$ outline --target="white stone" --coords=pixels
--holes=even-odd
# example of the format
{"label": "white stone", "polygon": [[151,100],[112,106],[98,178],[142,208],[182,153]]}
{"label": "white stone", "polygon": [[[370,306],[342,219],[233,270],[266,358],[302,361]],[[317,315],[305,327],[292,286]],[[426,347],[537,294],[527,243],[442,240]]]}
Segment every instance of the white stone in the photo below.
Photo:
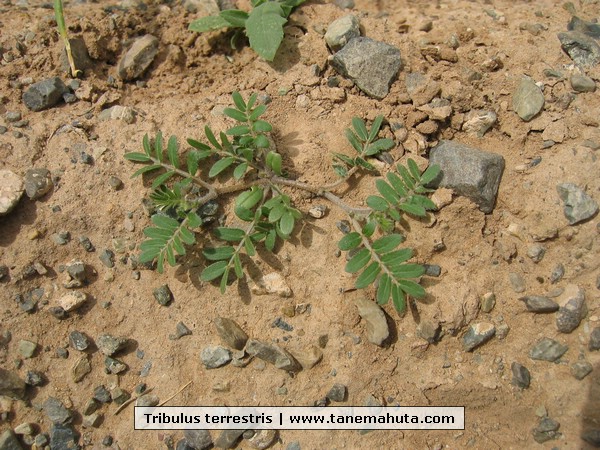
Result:
{"label": "white stone", "polygon": [[82,306],[87,300],[87,295],[84,293],[78,291],[74,291],[65,295],[59,299],[58,304],[67,312],[75,310]]}
{"label": "white stone", "polygon": [[21,177],[9,170],[0,170],[0,216],[7,214],[16,206],[23,194],[24,190],[24,184]]}

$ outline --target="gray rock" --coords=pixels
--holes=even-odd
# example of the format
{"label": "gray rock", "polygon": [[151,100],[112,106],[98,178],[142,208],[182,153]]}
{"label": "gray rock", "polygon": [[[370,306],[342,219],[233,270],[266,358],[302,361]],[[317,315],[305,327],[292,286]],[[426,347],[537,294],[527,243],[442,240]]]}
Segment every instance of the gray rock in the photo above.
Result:
{"label": "gray rock", "polygon": [[100,405],[94,398],[88,400],[81,411],[82,415],[88,415],[92,414],[99,409]]}
{"label": "gray rock", "polygon": [[126,107],[119,105],[115,105],[109,108],[102,110],[98,116],[99,121],[114,120],[121,120],[127,124],[131,124],[135,122],[136,117],[136,113],[134,109],[130,107]]}
{"label": "gray rock", "polygon": [[104,355],[108,356],[112,356],[124,348],[125,348],[128,342],[128,339],[123,337],[115,337],[111,335],[107,334],[101,334],[96,340],[96,344],[98,348]]}
{"label": "gray rock", "polygon": [[82,426],[85,428],[95,428],[99,427],[100,423],[101,423],[103,418],[102,414],[97,413],[93,413],[93,414],[83,416],[82,422]]}
{"label": "gray rock", "polygon": [[422,320],[417,327],[416,331],[416,335],[421,338],[426,340],[432,344],[438,341],[440,336],[441,330],[440,322],[427,320]]}
{"label": "gray rock", "polygon": [[435,187],[444,187],[452,189],[459,195],[465,196],[475,202],[483,213],[489,213],[493,210],[504,166],[504,158],[497,154],[486,152],[452,141],[442,141],[430,151],[430,164],[438,164],[441,168],[441,174],[430,184]]}
{"label": "gray rock", "polygon": [[[337,6],[342,9],[353,9],[355,5],[355,4],[354,0],[333,0],[335,1],[333,3]],[[292,449],[287,449],[290,450]],[[299,450],[299,446],[298,449]]]}
{"label": "gray rock", "polygon": [[5,118],[7,122],[12,123],[20,121],[22,118],[21,112],[17,111],[9,111],[5,113]]}
{"label": "gray rock", "polygon": [[334,51],[338,51],[348,43],[352,39],[360,36],[360,26],[359,19],[353,15],[347,15],[336,20],[328,26],[325,36],[325,40],[330,49]]}
{"label": "gray rock", "polygon": [[208,448],[212,445],[212,438],[208,430],[184,430],[183,434],[186,441],[189,446],[196,450],[204,450]]}
{"label": "gray rock", "polygon": [[579,361],[574,363],[571,367],[571,372],[574,377],[578,380],[582,380],[593,371],[593,366],[587,361]]}
{"label": "gray rock", "polygon": [[513,95],[512,100],[512,105],[513,109],[523,121],[529,121],[541,111],[544,105],[544,96],[541,90],[530,77],[523,77]]}
{"label": "gray rock", "polygon": [[217,333],[225,345],[226,345],[237,350],[242,350],[246,344],[248,336],[236,322],[230,319],[221,317],[217,317],[214,321]]}
{"label": "gray rock", "polygon": [[143,407],[149,407],[156,406],[160,403],[159,398],[157,395],[153,394],[149,393],[151,394],[147,394],[143,395],[136,400],[136,406]]}
{"label": "gray rock", "polygon": [[429,264],[423,264],[425,271],[424,275],[429,276],[435,277],[439,277],[441,274],[441,268],[439,265]]}
{"label": "gray rock", "polygon": [[125,81],[130,81],[139,78],[148,68],[152,63],[158,52],[159,40],[153,36],[148,34],[137,39],[119,62],[118,67],[118,74],[121,79]]}
{"label": "gray rock", "polygon": [[274,328],[279,328],[285,331],[289,332],[293,331],[294,327],[288,323],[280,317],[278,317],[272,322],[271,327]]}
{"label": "gray rock", "polygon": [[564,204],[564,214],[571,226],[586,220],[594,216],[598,211],[598,204],[589,195],[576,185],[571,183],[562,183],[556,186],[560,198]]}
{"label": "gray rock", "polygon": [[39,111],[53,107],[62,99],[63,94],[68,92],[68,88],[59,77],[53,77],[33,84],[24,92],[22,99],[28,109],[35,111]]}
{"label": "gray rock", "polygon": [[6,215],[17,205],[23,194],[24,188],[23,180],[16,174],[9,170],[0,170],[0,216]]}
{"label": "gray rock", "polygon": [[25,396],[26,383],[15,373],[4,369],[0,367],[0,395],[9,397],[15,399],[23,400]]}
{"label": "gray rock", "polygon": [[87,281],[87,277],[85,268],[85,264],[81,261],[77,260],[72,260],[65,267],[67,272],[71,279],[81,282],[81,286]]}
{"label": "gray rock", "polygon": [[69,335],[69,343],[71,347],[79,351],[85,351],[90,345],[90,341],[87,335],[76,330],[73,330]]}
{"label": "gray rock", "polygon": [[494,293],[490,292],[485,294],[484,294],[481,299],[480,307],[482,312],[486,313],[490,313],[493,309],[495,307],[496,301],[496,297]]}
{"label": "gray rock", "polygon": [[533,437],[535,441],[541,444],[549,440],[557,439],[561,434],[557,431],[561,424],[548,417],[543,417],[540,421],[538,426],[532,430]]}
{"label": "gray rock", "polygon": [[389,329],[386,317],[381,307],[374,302],[364,297],[357,297],[354,302],[358,310],[358,313],[366,323],[368,341],[379,346],[383,346],[385,341],[389,336]]}
{"label": "gray rock", "polygon": [[511,369],[513,376],[512,380],[512,384],[516,386],[521,388],[526,389],[530,386],[530,382],[531,378],[529,370],[527,368],[516,362],[511,363]]}
{"label": "gray rock", "polygon": [[76,431],[71,426],[56,424],[52,426],[50,433],[50,450],[75,450],[80,448],[78,444],[79,437]]}
{"label": "gray rock", "polygon": [[232,449],[236,447],[236,444],[244,432],[246,430],[223,430],[215,441],[214,445],[216,448],[225,449]]}
{"label": "gray rock", "polygon": [[173,300],[173,295],[168,285],[165,284],[153,290],[153,294],[158,303],[163,306],[168,306]]}
{"label": "gray rock", "polygon": [[252,339],[248,339],[245,350],[249,355],[257,357],[262,360],[274,365],[277,368],[288,371],[295,372],[300,371],[302,368],[292,355],[283,349],[275,345],[268,344]]}
{"label": "gray rock", "polygon": [[534,244],[529,247],[528,248],[527,253],[528,257],[532,259],[534,261],[533,262],[537,263],[541,261],[545,255],[546,249],[543,245],[538,244]]}
{"label": "gray rock", "polygon": [[24,450],[20,443],[16,435],[11,428],[4,430],[0,435],[0,450]]}
{"label": "gray rock", "polygon": [[304,351],[296,351],[292,353],[294,357],[300,364],[304,370],[310,369],[320,362],[323,356],[323,352],[317,346],[311,345],[304,349]]}
{"label": "gray rock", "polygon": [[119,374],[124,372],[127,370],[128,366],[120,360],[110,357],[107,356],[104,361],[106,369],[108,373],[115,374]]}
{"label": "gray rock", "polygon": [[109,403],[112,401],[110,393],[106,387],[102,385],[95,387],[93,398],[99,402],[102,403]]}
{"label": "gray rock", "polygon": [[542,360],[546,361],[553,362],[557,360],[568,351],[568,346],[560,344],[560,343],[552,339],[548,338],[544,338],[533,346],[529,353],[530,358],[536,360]]}
{"label": "gray rock", "polygon": [[342,402],[346,400],[347,394],[347,388],[344,384],[335,383],[325,396],[330,400],[336,402]]}
{"label": "gray rock", "polygon": [[549,298],[541,296],[525,296],[518,299],[524,302],[528,311],[539,313],[550,313],[558,311],[559,305],[555,302]]}
{"label": "gray rock", "polygon": [[41,197],[51,190],[53,186],[50,171],[44,168],[38,169],[31,169],[26,172],[24,179],[25,191],[28,197],[32,200],[34,200]]}
{"label": "gray rock", "polygon": [[277,430],[267,429],[262,429],[255,432],[253,436],[247,439],[249,444],[254,448],[258,450],[265,450],[273,444],[277,438],[278,434]]}
{"label": "gray rock", "polygon": [[8,266],[4,265],[0,265],[0,281],[5,279],[8,278],[9,273],[9,269]]}
{"label": "gray rock", "polygon": [[496,330],[494,325],[490,323],[482,322],[470,326],[468,330],[463,337],[463,348],[467,351],[472,351],[477,347],[490,340],[495,334]]}
{"label": "gray rock", "polygon": [[44,403],[43,407],[46,414],[52,423],[56,425],[63,425],[67,424],[71,422],[73,417],[72,412],[64,406],[62,402],[56,398],[50,396]]}
{"label": "gray rock", "polygon": [[45,446],[49,444],[50,441],[47,433],[39,433],[35,438],[35,443],[39,449],[44,448],[45,448]]}
{"label": "gray rock", "polygon": [[551,273],[550,277],[550,281],[553,285],[559,281],[563,278],[565,271],[564,265],[562,263],[558,263],[554,268]]}
{"label": "gray rock", "polygon": [[348,42],[331,60],[331,65],[341,74],[353,80],[360,89],[369,96],[382,100],[389,92],[389,87],[397,75],[402,65],[400,51],[396,47],[364,37],[356,37]]}
{"label": "gray rock", "polygon": [[570,31],[558,33],[558,39],[560,40],[562,48],[577,65],[591,67],[597,65],[600,61],[600,45],[591,37],[579,31]]}
{"label": "gray rock", "polygon": [[37,343],[26,340],[20,340],[18,345],[19,353],[20,353],[22,357],[27,359],[32,358],[35,354],[38,347]]}
{"label": "gray rock", "polygon": [[595,22],[589,22],[582,19],[576,16],[572,16],[571,21],[568,23],[567,28],[570,31],[578,31],[597,39],[600,39],[600,25]]}
{"label": "gray rock", "polygon": [[208,369],[214,369],[225,365],[229,363],[232,358],[231,351],[224,347],[218,346],[208,346],[202,350],[200,355],[203,365]]}
{"label": "gray rock", "polygon": [[286,450],[301,450],[301,446],[299,442],[298,441],[295,441],[291,442],[287,445]]}
{"label": "gray rock", "polygon": [[114,252],[108,249],[105,249],[99,254],[99,258],[103,265],[109,268],[113,268],[115,264],[114,259],[115,255]]}
{"label": "gray rock", "polygon": [[[200,13],[200,17],[205,16],[218,15],[221,9],[219,5],[222,0],[217,1],[213,0],[184,0],[183,3],[184,8],[189,12],[194,13]],[[235,8],[224,8],[227,9],[236,9]]]}
{"label": "gray rock", "polygon": [[79,382],[83,380],[92,370],[88,355],[84,355],[78,359],[73,367],[72,366],[71,374],[74,382]]}
{"label": "gray rock", "polygon": [[169,339],[171,340],[175,340],[179,339],[184,336],[192,335],[192,331],[182,322],[178,322],[176,326],[176,330],[175,334],[171,335],[169,335]]}
{"label": "gray rock", "polygon": [[111,398],[115,404],[120,405],[121,405],[126,401],[131,398],[131,394],[124,390],[118,387],[117,387],[111,390]]}
{"label": "gray rock", "polygon": [[441,87],[439,83],[431,80],[425,75],[419,72],[407,73],[405,80],[405,84],[408,94],[412,101],[414,106],[422,106],[431,102],[441,91]]}
{"label": "gray rock", "polygon": [[591,351],[595,351],[600,350],[600,327],[595,327],[592,331],[590,335],[590,339],[588,345],[588,349]]}
{"label": "gray rock", "polygon": [[559,300],[560,307],[556,316],[556,326],[559,332],[566,333],[570,333],[576,329],[587,313],[587,309],[585,301],[585,291],[581,288],[575,285],[568,285],[565,289]]}
{"label": "gray rock", "polygon": [[574,91],[582,93],[593,92],[596,90],[596,85],[593,79],[584,75],[574,74],[570,76],[570,82],[571,86]]}
{"label": "gray rock", "polygon": [[587,430],[582,433],[581,435],[581,439],[595,447],[600,448],[600,429],[590,429],[592,430]]}
{"label": "gray rock", "polygon": [[[81,38],[70,38],[69,42],[74,63],[76,69],[83,71],[92,67],[93,66],[93,62],[90,57],[85,41]],[[60,56],[60,65],[62,72],[69,73],[72,71],[67,57],[66,50],[63,49]]]}
{"label": "gray rock", "polygon": [[35,371],[27,371],[25,378],[25,383],[30,386],[40,386],[45,383],[46,380],[43,374],[43,373]]}

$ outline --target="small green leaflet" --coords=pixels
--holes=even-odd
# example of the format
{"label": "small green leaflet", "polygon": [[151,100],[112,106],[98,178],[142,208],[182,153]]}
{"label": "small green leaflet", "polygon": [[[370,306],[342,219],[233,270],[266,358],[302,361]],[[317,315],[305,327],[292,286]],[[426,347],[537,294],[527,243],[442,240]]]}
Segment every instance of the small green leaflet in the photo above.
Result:
{"label": "small green leaflet", "polygon": [[223,28],[230,27],[231,25],[227,20],[220,16],[208,16],[195,20],[188,25],[188,30],[193,31],[200,32],[204,32],[216,30]]}

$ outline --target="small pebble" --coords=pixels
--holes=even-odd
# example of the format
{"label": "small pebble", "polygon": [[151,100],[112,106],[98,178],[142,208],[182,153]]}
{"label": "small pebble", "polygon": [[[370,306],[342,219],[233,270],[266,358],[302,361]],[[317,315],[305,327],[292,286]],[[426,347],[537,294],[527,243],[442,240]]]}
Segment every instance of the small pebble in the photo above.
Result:
{"label": "small pebble", "polygon": [[582,380],[593,371],[593,366],[587,361],[579,361],[574,363],[571,367],[571,372],[574,377],[578,380]]}
{"label": "small pebble", "polygon": [[524,278],[519,274],[514,272],[510,272],[509,275],[509,280],[511,285],[513,289],[516,293],[521,293],[525,291],[526,290]]}
{"label": "small pebble", "polygon": [[123,183],[121,179],[115,176],[111,176],[108,181],[110,187],[115,191],[117,191],[123,188]]}
{"label": "small pebble", "polygon": [[115,256],[114,252],[108,249],[104,249],[99,255],[99,258],[102,263],[107,267],[109,268],[113,268],[115,264],[114,260]]}
{"label": "small pebble", "polygon": [[92,243],[88,237],[86,236],[79,236],[79,241],[82,246],[86,251],[87,252],[93,252],[95,249]]}
{"label": "small pebble", "polygon": [[165,284],[153,290],[153,294],[156,300],[160,305],[164,306],[168,306],[173,300],[173,295],[168,285]]}
{"label": "small pebble", "polygon": [[552,271],[550,278],[550,282],[553,284],[557,283],[559,281],[563,278],[565,271],[564,265],[560,262]]}

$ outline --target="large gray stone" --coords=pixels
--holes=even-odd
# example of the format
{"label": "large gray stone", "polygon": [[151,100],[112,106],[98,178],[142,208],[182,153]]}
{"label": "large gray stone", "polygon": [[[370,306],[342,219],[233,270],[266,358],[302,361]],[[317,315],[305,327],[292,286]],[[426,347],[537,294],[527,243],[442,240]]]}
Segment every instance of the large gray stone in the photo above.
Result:
{"label": "large gray stone", "polygon": [[23,95],[23,101],[28,108],[33,111],[40,111],[54,106],[62,99],[62,95],[70,91],[59,77],[53,77],[48,79],[32,84]]}
{"label": "large gray stone", "polygon": [[529,121],[541,111],[544,105],[544,96],[541,90],[530,77],[523,77],[513,94],[512,101],[513,110],[517,113],[522,120]]}
{"label": "large gray stone", "polygon": [[212,439],[209,430],[185,430],[183,434],[186,441],[189,446],[196,450],[203,450],[209,448],[212,444]]}
{"label": "large gray stone", "polygon": [[359,21],[357,17],[353,15],[347,15],[336,20],[328,26],[325,36],[325,40],[330,49],[334,51],[338,51],[352,39],[360,36]]}
{"label": "large gray stone", "polygon": [[200,356],[203,364],[207,369],[214,369],[225,365],[229,363],[232,358],[231,351],[221,346],[208,346],[203,349]]}
{"label": "large gray stone", "polygon": [[25,382],[15,373],[4,369],[0,367],[0,395],[10,397],[16,399],[24,399],[26,386]]}
{"label": "large gray stone", "polygon": [[584,191],[573,183],[562,183],[556,186],[560,198],[564,204],[564,214],[571,226],[584,221],[594,216],[598,211],[598,203]]}
{"label": "large gray stone", "polygon": [[560,40],[562,48],[577,65],[590,67],[597,65],[600,61],[600,46],[595,39],[579,31],[570,31],[558,33],[558,39]]}
{"label": "large gray stone", "polygon": [[482,322],[470,326],[467,332],[463,337],[463,346],[466,351],[472,351],[477,347],[488,341],[495,335],[496,331],[495,327],[492,323]]}
{"label": "large gray stone", "polygon": [[251,355],[259,358],[274,365],[276,367],[283,370],[295,372],[302,369],[301,365],[297,362],[293,356],[283,349],[275,345],[266,344],[254,339],[249,339],[246,345],[246,352]]}
{"label": "large gray stone", "polygon": [[24,184],[21,177],[9,170],[0,170],[0,216],[7,214],[17,205],[23,194],[24,190]]}
{"label": "large gray stone", "polygon": [[353,80],[364,93],[371,97],[382,99],[389,93],[389,88],[402,66],[400,50],[393,46],[364,37],[356,37],[348,42],[331,60],[331,65],[341,74]]}
{"label": "large gray stone", "polygon": [[157,38],[148,34],[137,39],[122,58],[119,63],[118,68],[118,74],[121,79],[125,81],[135,80],[141,76],[148,68],[152,63],[158,52],[159,42]]}
{"label": "large gray stone", "polygon": [[459,195],[467,197],[477,204],[482,212],[489,213],[493,210],[504,166],[504,159],[501,155],[487,152],[452,141],[442,141],[430,151],[430,164],[438,164],[441,168],[441,173],[431,184],[435,187],[441,187],[453,189]]}
{"label": "large gray stone", "polygon": [[538,360],[542,360],[546,361],[553,362],[560,358],[562,355],[568,351],[568,346],[560,344],[561,343],[549,338],[545,338],[540,341],[530,350],[529,355],[531,359]]}
{"label": "large gray stone", "polygon": [[385,341],[389,336],[389,329],[386,317],[382,308],[374,302],[364,297],[357,297],[354,302],[358,310],[359,315],[365,320],[367,329],[367,339],[372,343],[379,346],[383,346]]}

